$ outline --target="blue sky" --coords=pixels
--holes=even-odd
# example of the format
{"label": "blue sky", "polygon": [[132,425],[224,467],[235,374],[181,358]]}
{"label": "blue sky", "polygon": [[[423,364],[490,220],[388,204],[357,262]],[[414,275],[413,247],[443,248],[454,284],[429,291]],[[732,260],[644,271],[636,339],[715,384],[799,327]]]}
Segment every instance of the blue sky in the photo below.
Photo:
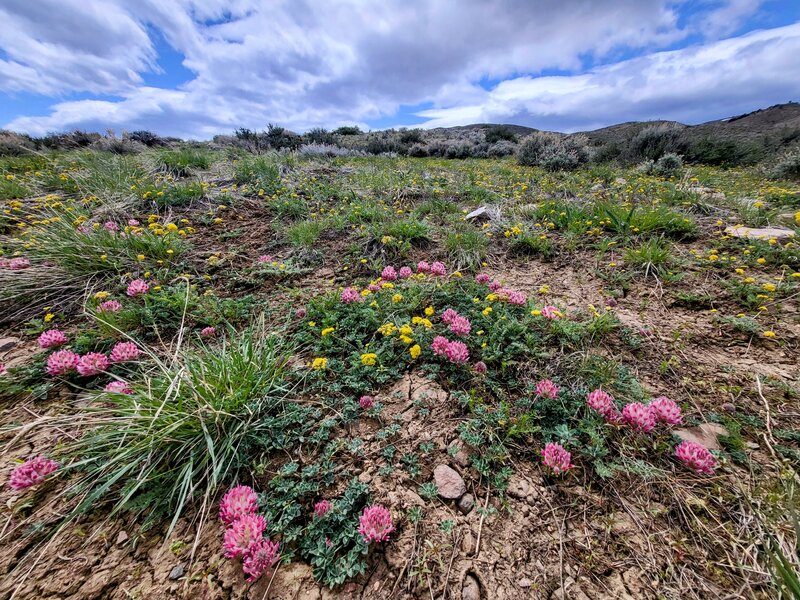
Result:
{"label": "blue sky", "polygon": [[149,129],[165,135],[204,139],[242,127],[262,129],[271,121],[298,131],[349,124],[375,129],[402,126],[436,127],[482,122],[505,122],[563,131],[586,130],[628,120],[672,119],[694,124],[800,98],[800,3],[796,0],[494,0],[387,0],[378,4],[364,0],[225,1],[221,0],[4,0],[0,16],[0,127],[37,135],[60,130]]}

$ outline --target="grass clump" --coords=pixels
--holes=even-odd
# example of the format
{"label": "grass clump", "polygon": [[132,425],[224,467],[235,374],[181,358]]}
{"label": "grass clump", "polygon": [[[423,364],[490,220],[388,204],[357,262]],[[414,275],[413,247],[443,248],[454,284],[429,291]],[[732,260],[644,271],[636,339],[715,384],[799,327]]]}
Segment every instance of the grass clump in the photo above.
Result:
{"label": "grass clump", "polygon": [[234,181],[238,184],[248,184],[257,194],[272,196],[281,189],[281,172],[279,159],[277,154],[271,153],[258,156],[248,156],[237,160],[234,164]]}
{"label": "grass clump", "polygon": [[457,270],[474,270],[480,268],[487,255],[488,241],[486,235],[469,227],[462,227],[448,233],[444,241],[444,247],[448,257],[448,262]]}
{"label": "grass clump", "polygon": [[197,170],[204,170],[209,168],[211,164],[211,156],[208,151],[197,148],[187,148],[172,150],[164,150],[157,153],[156,158],[161,169],[170,173],[178,177],[184,177]]}

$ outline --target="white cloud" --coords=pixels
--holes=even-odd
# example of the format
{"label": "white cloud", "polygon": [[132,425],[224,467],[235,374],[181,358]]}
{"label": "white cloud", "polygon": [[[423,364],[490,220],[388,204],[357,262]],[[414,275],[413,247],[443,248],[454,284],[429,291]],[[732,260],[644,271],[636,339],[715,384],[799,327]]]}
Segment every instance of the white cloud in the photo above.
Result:
{"label": "white cloud", "polygon": [[[0,47],[7,57],[0,59],[0,91],[60,95],[73,92],[114,95],[118,100],[58,101],[47,116],[19,116],[6,127],[35,134],[62,129],[145,128],[171,135],[202,138],[239,127],[263,128],[270,121],[296,129],[368,121],[396,114],[400,106],[430,103],[434,108],[423,113],[430,124],[472,122],[490,117],[564,119],[570,106],[604,120],[618,102],[610,92],[632,77],[622,93],[642,94],[634,70],[678,70],[676,64],[658,66],[659,54],[624,63],[625,68],[602,67],[582,76],[536,78],[536,74],[552,69],[579,71],[586,62],[612,61],[624,51],[655,52],[695,32],[678,26],[681,0],[538,0],[416,0],[314,2],[310,0],[236,1],[210,0],[6,0],[0,14],[13,27],[0,31]],[[195,77],[174,90],[143,85],[141,76],[158,68],[152,36],[155,29],[185,58],[183,64]],[[758,0],[728,0],[707,13],[707,33],[712,36],[722,25],[758,9]],[[671,98],[676,82],[663,73],[659,80],[668,84],[662,95]],[[477,82],[510,78],[488,92]],[[658,94],[654,91],[637,106],[653,105]],[[763,52],[750,60],[759,65],[771,55]],[[599,100],[610,103],[609,107],[591,105]]]}

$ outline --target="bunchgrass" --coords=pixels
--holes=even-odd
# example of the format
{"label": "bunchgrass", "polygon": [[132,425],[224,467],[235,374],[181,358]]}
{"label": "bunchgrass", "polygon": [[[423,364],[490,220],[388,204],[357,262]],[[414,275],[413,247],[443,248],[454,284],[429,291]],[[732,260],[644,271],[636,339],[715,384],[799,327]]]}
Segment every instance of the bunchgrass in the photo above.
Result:
{"label": "bunchgrass", "polygon": [[197,148],[186,147],[180,149],[160,151],[155,155],[161,169],[179,177],[187,176],[195,171],[208,169],[210,167],[212,158],[209,151]]}
{"label": "bunchgrass", "polygon": [[448,262],[455,270],[474,270],[479,269],[487,254],[488,240],[485,234],[470,227],[462,227],[448,233],[444,240],[444,248],[447,253]]}
{"label": "bunchgrass", "polygon": [[257,156],[247,156],[235,161],[233,177],[236,183],[249,185],[252,191],[261,195],[266,195],[270,196],[278,192],[281,187],[281,177],[280,160],[277,154],[271,153]]}

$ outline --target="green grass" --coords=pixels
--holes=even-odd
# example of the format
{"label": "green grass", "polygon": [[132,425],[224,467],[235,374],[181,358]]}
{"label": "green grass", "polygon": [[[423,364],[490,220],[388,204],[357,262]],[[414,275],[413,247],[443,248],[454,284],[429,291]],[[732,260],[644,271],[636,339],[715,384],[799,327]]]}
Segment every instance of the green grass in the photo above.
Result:
{"label": "green grass", "polygon": [[280,159],[276,153],[257,156],[247,156],[234,161],[234,181],[238,184],[245,184],[250,186],[252,193],[270,196],[278,192],[281,187],[281,178]]}
{"label": "green grass", "polygon": [[294,225],[287,230],[287,237],[291,245],[300,248],[308,250],[312,249],[317,242],[320,236],[325,229],[325,225],[323,221],[315,220],[307,220]]}
{"label": "green grass", "polygon": [[642,271],[646,277],[651,274],[662,274],[672,263],[674,259],[670,245],[664,238],[651,238],[637,246],[626,250],[624,255],[624,259],[627,265],[639,271]]}
{"label": "green grass", "polygon": [[447,254],[448,263],[456,270],[474,270],[479,269],[487,254],[488,240],[485,234],[470,227],[461,227],[447,234],[444,240],[444,248]]}
{"label": "green grass", "polygon": [[187,147],[173,150],[164,150],[157,152],[155,156],[160,168],[178,177],[183,177],[188,175],[197,170],[204,170],[210,167],[212,160],[211,154],[206,149],[192,148]]}

